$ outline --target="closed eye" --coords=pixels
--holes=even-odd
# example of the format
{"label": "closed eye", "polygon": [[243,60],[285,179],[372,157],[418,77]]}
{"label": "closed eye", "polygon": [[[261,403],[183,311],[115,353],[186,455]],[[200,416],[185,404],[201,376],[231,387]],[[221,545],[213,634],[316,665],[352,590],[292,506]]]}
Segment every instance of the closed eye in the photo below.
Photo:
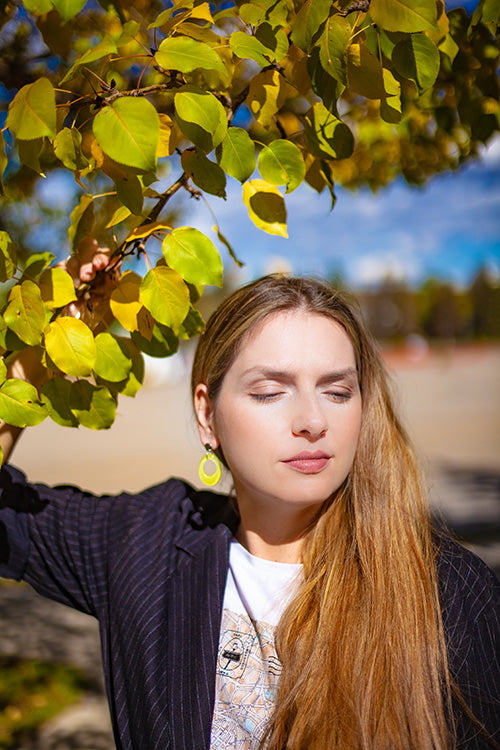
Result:
{"label": "closed eye", "polygon": [[337,402],[343,402],[347,401],[352,397],[352,393],[349,391],[328,391],[323,394],[330,399]]}
{"label": "closed eye", "polygon": [[253,400],[260,402],[271,402],[275,400],[281,396],[283,392],[276,392],[274,393],[265,393],[261,394],[251,393],[250,395]]}

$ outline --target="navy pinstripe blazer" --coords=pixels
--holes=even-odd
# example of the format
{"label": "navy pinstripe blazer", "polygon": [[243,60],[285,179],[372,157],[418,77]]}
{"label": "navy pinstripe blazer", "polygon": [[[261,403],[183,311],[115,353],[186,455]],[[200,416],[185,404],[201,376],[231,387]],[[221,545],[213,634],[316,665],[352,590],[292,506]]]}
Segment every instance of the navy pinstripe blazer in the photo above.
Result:
{"label": "navy pinstripe blazer", "polygon": [[[175,478],[136,495],[99,498],[72,487],[53,488],[27,484],[22,473],[9,466],[0,471],[0,575],[27,581],[42,594],[93,615],[99,619],[106,687],[117,748],[131,750],[208,750],[215,689],[215,673],[222,603],[228,565],[229,544],[237,522],[226,497],[209,492],[199,492]],[[451,670],[474,712],[500,740],[500,599],[498,581],[480,560],[457,544],[443,541],[439,558],[439,571]],[[462,748],[487,748],[457,708]]]}

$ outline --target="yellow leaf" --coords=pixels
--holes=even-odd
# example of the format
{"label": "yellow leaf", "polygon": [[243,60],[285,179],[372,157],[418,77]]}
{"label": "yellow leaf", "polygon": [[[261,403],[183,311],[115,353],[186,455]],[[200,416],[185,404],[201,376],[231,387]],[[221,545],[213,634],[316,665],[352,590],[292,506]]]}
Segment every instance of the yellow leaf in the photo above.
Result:
{"label": "yellow leaf", "polygon": [[91,330],[83,321],[70,317],[59,317],[45,328],[45,346],[47,353],[56,366],[68,375],[84,377],[90,375],[95,362],[96,350],[95,340]]}
{"label": "yellow leaf", "polygon": [[207,2],[204,2],[199,5],[194,7],[190,12],[189,16],[194,19],[205,20],[214,25],[214,20]]}
{"label": "yellow leaf", "polygon": [[77,299],[72,278],[68,272],[61,268],[46,268],[42,274],[39,281],[39,286],[42,298],[46,305],[51,309],[56,309],[64,306]]}
{"label": "yellow leaf", "polygon": [[163,113],[159,113],[160,127],[160,133],[157,151],[157,158],[165,157],[171,155],[175,150],[175,144],[172,148],[172,133],[173,121],[169,116]]}
{"label": "yellow leaf", "polygon": [[243,200],[248,209],[250,217],[256,226],[268,233],[284,237],[288,237],[286,223],[287,215],[285,203],[284,199],[277,187],[260,179],[256,179],[246,182],[243,186]]}
{"label": "yellow leaf", "polygon": [[110,307],[114,316],[118,321],[126,330],[131,331],[138,330],[138,315],[143,306],[139,298],[140,285],[142,280],[140,276],[131,270],[124,273],[117,286],[110,295]]}
{"label": "yellow leaf", "polygon": [[280,108],[281,104],[281,77],[278,71],[274,70],[269,70],[256,75],[251,81],[246,101],[247,104],[255,118],[264,126],[268,125],[273,117]]}
{"label": "yellow leaf", "polygon": [[172,226],[168,224],[161,222],[152,222],[154,223],[140,225],[130,232],[127,238],[127,242],[128,242],[150,236],[152,234],[158,231],[165,230],[171,230]]}
{"label": "yellow leaf", "polygon": [[128,218],[131,214],[131,212],[126,206],[122,205],[117,208],[113,214],[113,215],[107,224],[105,228],[109,228],[115,226],[123,221]]}

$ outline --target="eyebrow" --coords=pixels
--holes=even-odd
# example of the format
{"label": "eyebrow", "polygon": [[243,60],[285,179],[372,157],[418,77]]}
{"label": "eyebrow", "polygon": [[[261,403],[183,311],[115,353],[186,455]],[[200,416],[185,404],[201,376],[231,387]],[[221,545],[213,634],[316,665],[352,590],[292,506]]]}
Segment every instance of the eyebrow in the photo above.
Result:
{"label": "eyebrow", "polygon": [[[255,375],[271,380],[284,381],[291,381],[294,377],[294,373],[286,370],[272,369],[260,366],[256,366],[250,368],[243,372],[243,377]],[[350,367],[341,370],[328,373],[321,377],[318,382],[321,384],[334,382],[348,378],[353,376],[358,377],[358,373],[356,367]]]}

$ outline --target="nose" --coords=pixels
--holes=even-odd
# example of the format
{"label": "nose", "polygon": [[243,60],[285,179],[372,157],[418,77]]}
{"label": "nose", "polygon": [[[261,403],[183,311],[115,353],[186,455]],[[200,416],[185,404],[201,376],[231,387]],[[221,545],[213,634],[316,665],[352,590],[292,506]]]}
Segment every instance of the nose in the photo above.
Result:
{"label": "nose", "polygon": [[313,441],[323,437],[326,432],[328,427],[326,417],[317,399],[314,395],[303,395],[297,397],[294,404],[294,409],[291,428],[294,435],[306,437],[308,440]]}

